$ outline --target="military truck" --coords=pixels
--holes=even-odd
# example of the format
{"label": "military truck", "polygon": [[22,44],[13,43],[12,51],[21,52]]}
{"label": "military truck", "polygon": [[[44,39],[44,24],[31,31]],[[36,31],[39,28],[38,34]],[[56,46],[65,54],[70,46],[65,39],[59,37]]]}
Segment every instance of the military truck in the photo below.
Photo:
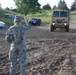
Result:
{"label": "military truck", "polygon": [[53,31],[57,28],[65,28],[65,31],[68,32],[69,32],[69,11],[67,10],[66,10],[57,9],[53,10],[51,23],[50,30]]}

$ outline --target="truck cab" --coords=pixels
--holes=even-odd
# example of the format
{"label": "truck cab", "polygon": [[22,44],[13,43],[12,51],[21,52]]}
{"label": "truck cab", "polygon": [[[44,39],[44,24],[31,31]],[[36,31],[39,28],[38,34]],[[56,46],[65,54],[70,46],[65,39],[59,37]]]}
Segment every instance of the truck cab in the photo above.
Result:
{"label": "truck cab", "polygon": [[69,32],[69,14],[68,10],[55,9],[57,10],[53,10],[52,15],[51,26],[50,27],[51,31],[53,31],[57,28],[65,28],[65,31],[68,32]]}

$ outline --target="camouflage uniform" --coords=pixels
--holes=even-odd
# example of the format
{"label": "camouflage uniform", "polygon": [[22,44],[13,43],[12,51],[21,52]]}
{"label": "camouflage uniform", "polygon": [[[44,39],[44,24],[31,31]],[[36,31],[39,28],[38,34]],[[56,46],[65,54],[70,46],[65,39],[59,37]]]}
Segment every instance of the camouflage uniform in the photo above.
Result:
{"label": "camouflage uniform", "polygon": [[16,70],[17,58],[19,58],[20,70],[20,74],[22,75],[26,75],[25,72],[25,68],[27,67],[25,67],[26,53],[25,44],[23,36],[25,32],[26,28],[29,28],[29,26],[25,27],[27,26],[17,25],[13,25],[15,26],[11,26],[8,30],[6,34],[6,36],[9,35],[11,35],[12,42],[11,43],[11,47],[9,53],[9,58],[11,62],[11,67],[10,72],[11,70],[11,75],[16,75]]}

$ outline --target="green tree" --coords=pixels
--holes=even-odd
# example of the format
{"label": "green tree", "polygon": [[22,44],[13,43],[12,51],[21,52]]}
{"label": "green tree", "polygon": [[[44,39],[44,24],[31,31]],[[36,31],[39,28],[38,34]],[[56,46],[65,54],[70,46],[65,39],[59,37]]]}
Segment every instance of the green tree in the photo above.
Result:
{"label": "green tree", "polygon": [[2,9],[1,3],[0,5],[0,9]]}
{"label": "green tree", "polygon": [[18,14],[18,10],[17,9],[13,9],[10,11],[17,12]]}
{"label": "green tree", "polygon": [[41,8],[47,10],[51,9],[51,7],[48,3]]}
{"label": "green tree", "polygon": [[71,8],[71,10],[76,10],[76,0],[72,3]]}
{"label": "green tree", "polygon": [[55,4],[52,9],[55,10],[53,9],[57,9],[57,6]]}
{"label": "green tree", "polygon": [[68,8],[66,2],[64,0],[60,0],[58,4],[58,8],[61,9],[68,10]]}
{"label": "green tree", "polygon": [[19,11],[20,12],[26,15],[30,12],[34,12],[34,13],[39,10],[41,5],[38,3],[38,0],[14,0],[16,4],[17,8]]}
{"label": "green tree", "polygon": [[5,9],[6,10],[10,10],[7,6]]}

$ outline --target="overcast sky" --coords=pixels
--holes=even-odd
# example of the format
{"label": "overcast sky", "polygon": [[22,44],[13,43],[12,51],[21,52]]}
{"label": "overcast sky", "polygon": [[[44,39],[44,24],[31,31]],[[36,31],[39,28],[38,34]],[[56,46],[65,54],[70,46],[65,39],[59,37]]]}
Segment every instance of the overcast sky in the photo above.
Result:
{"label": "overcast sky", "polygon": [[[9,7],[10,8],[11,7],[15,8],[15,4],[13,0],[0,0],[0,3],[3,9],[4,8]],[[42,6],[48,3],[49,3],[52,8],[54,5],[58,5],[58,2],[61,0],[38,0],[39,2]],[[74,0],[65,0],[66,3],[69,8],[70,8],[71,5]]]}

